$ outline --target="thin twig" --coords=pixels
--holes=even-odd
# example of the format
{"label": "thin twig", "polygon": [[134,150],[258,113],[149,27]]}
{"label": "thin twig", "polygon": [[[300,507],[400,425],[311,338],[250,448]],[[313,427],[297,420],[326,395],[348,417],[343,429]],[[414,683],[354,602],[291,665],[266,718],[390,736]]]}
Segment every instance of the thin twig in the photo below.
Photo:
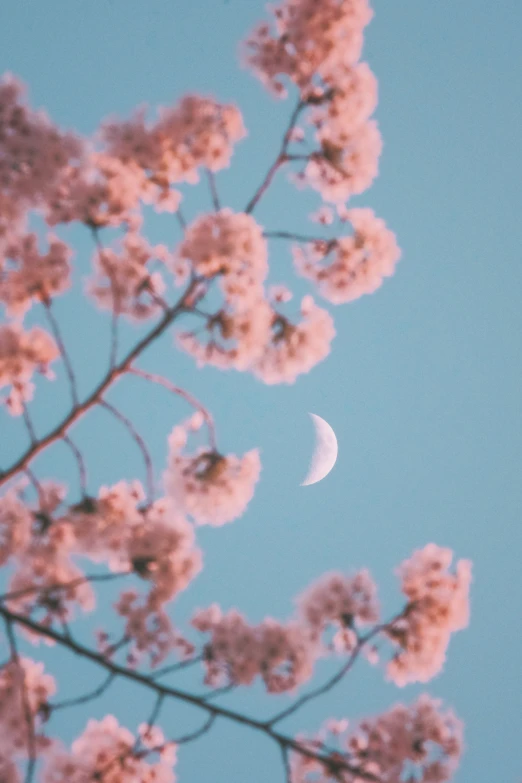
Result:
{"label": "thin twig", "polygon": [[63,441],[67,444],[74,455],[78,466],[80,487],[83,498],[87,495],[87,474],[85,462],[81,453],[78,448],[67,434],[63,434],[62,437]]}
{"label": "thin twig", "polygon": [[156,697],[152,712],[147,722],[148,730],[151,730],[155,724],[159,716],[164,701],[165,695],[159,692]]}
{"label": "thin twig", "polygon": [[97,688],[79,697],[74,698],[48,705],[52,712],[58,711],[59,710],[84,704],[100,696],[105,692],[115,679],[116,675],[110,671],[108,675]]}
{"label": "thin twig", "polygon": [[37,441],[35,430],[27,407],[24,401],[22,399],[22,413],[24,421],[29,437],[32,446],[34,446]]}
{"label": "thin twig", "polygon": [[182,212],[180,208],[178,208],[177,212],[176,210],[176,215],[178,223],[183,233],[185,232],[187,224]]}
{"label": "thin twig", "polygon": [[217,717],[215,714],[210,714],[204,725],[197,730],[188,734],[184,735],[179,738],[172,740],[171,741],[176,745],[186,744],[193,741],[197,739],[210,730]]}
{"label": "thin twig", "polygon": [[186,660],[175,663],[165,667],[151,674],[150,676],[153,681],[173,672],[178,671],[196,663],[203,661],[203,656],[201,655],[196,657]]}
{"label": "thin twig", "polygon": [[132,366],[129,369],[129,373],[143,378],[151,382],[162,386],[172,393],[183,398],[193,407],[200,411],[206,423],[208,429],[210,444],[213,450],[216,450],[217,446],[214,422],[211,415],[203,405],[192,395],[180,387],[174,384],[167,379],[160,375],[151,373]]}
{"label": "thin twig", "polygon": [[222,695],[231,691],[236,687],[236,683],[231,683],[227,685],[216,689],[209,694],[204,694],[201,696],[202,700],[207,701]]}
{"label": "thin twig", "polygon": [[284,231],[266,231],[262,233],[265,238],[274,239],[285,239],[302,243],[312,243],[310,244],[323,243],[327,245],[337,240],[328,239],[321,237],[315,237],[302,235]]}
{"label": "thin twig", "polygon": [[145,464],[146,471],[147,495],[147,499],[150,504],[154,501],[155,493],[153,465],[151,456],[144,439],[137,431],[130,420],[116,408],[105,400],[100,397],[99,404],[113,414],[127,429],[141,451]]}
{"label": "thin twig", "polygon": [[44,595],[59,590],[73,588],[81,584],[89,582],[96,582],[109,581],[129,575],[132,572],[118,572],[120,573],[97,574],[89,575],[64,583],[59,583],[48,586],[33,586],[9,593],[0,595],[0,604],[7,601],[12,601],[29,594],[41,592]]}
{"label": "thin twig", "polygon": [[284,746],[280,746],[281,751],[282,755],[284,768],[285,772],[285,783],[292,783],[291,778],[291,769],[289,760],[289,756],[288,749]]}
{"label": "thin twig", "polygon": [[219,196],[217,190],[215,178],[214,174],[210,169],[206,169],[207,178],[209,185],[213,207],[217,213],[221,208]]}
{"label": "thin twig", "polygon": [[44,495],[43,493],[43,489],[40,483],[34,474],[29,468],[25,468],[24,472],[29,479],[37,495],[41,507]]}
{"label": "thin twig", "polygon": [[244,211],[248,214],[252,213],[255,207],[270,185],[274,176],[282,164],[286,162],[287,158],[287,149],[291,139],[291,135],[300,113],[306,104],[303,101],[299,100],[291,116],[289,124],[283,138],[282,144],[278,155],[275,161],[269,169],[264,179],[252,198],[251,198]]}
{"label": "thin twig", "polygon": [[78,406],[78,398],[77,385],[74,370],[63,340],[58,322],[54,316],[51,301],[48,299],[43,301],[44,308],[59,349],[69,381],[71,396],[73,407]]}

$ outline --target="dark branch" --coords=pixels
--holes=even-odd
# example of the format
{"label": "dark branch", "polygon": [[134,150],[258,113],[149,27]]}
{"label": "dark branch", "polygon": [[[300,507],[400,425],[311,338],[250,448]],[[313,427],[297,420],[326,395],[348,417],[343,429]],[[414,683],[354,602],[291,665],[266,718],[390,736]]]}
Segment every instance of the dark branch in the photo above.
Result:
{"label": "dark branch", "polygon": [[137,431],[131,421],[115,407],[103,399],[100,398],[99,402],[100,406],[106,409],[125,426],[136,443],[142,454],[145,463],[147,488],[147,498],[149,503],[153,502],[155,495],[154,476],[152,459],[144,439]]}

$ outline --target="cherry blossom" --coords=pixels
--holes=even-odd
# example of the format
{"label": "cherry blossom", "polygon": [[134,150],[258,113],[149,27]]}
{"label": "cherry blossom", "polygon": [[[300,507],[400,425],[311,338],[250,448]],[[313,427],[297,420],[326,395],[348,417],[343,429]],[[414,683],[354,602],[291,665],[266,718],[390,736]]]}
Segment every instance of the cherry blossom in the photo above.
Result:
{"label": "cherry blossom", "polygon": [[198,525],[207,524],[219,526],[231,521],[242,515],[253,496],[255,485],[259,479],[261,467],[258,449],[254,449],[239,457],[233,454],[223,455],[207,447],[200,447],[194,452],[188,455],[183,453],[187,440],[187,426],[174,427],[169,439],[169,457],[168,466],[164,479],[167,492],[175,504]]}
{"label": "cherry blossom", "polygon": [[377,81],[369,66],[365,63],[359,63],[354,66],[338,66],[330,81],[335,85],[331,97],[325,98],[325,92],[321,94],[322,101],[312,104],[306,120],[317,129],[317,139],[322,142],[327,141],[331,144],[343,148],[350,142],[350,138],[368,119],[373,113],[377,104]]}
{"label": "cherry blossom", "polygon": [[24,103],[25,89],[21,82],[10,74],[5,74],[0,81],[0,192],[17,202],[30,206],[41,204],[51,190],[57,178],[64,167],[81,155],[82,145],[79,139],[71,133],[63,133],[53,126],[44,112],[34,112]]}
{"label": "cherry blossom", "polygon": [[25,549],[29,542],[33,519],[30,511],[20,498],[20,494],[23,487],[9,489],[0,499],[0,566],[4,565],[10,557],[17,554]]}
{"label": "cherry blossom", "polygon": [[176,259],[189,263],[196,274],[208,278],[219,275],[219,283],[224,295],[235,311],[242,311],[250,307],[262,293],[262,284],[268,272],[267,249],[261,228],[251,216],[243,213],[233,213],[231,209],[225,208],[216,213],[200,216],[188,228],[176,254]]}
{"label": "cherry blossom", "polygon": [[272,9],[275,19],[275,35],[271,34],[269,24],[263,23],[258,25],[243,46],[243,60],[274,95],[283,97],[287,94],[281,77],[285,76],[304,91],[311,85],[316,77],[331,78],[338,68],[355,63],[359,59],[362,49],[364,28],[370,21],[373,14],[366,0],[323,0],[319,3],[315,0],[287,0]]}
{"label": "cherry blossom", "polygon": [[[50,194],[46,207],[46,219],[49,225],[79,221],[93,228],[116,226],[134,221],[139,214],[140,200],[153,198],[159,189],[149,182],[141,168],[131,161],[123,163],[119,158],[100,153],[86,147],[79,165],[65,167],[59,176]],[[179,202],[179,194],[177,194],[176,207]]]}
{"label": "cherry blossom", "polygon": [[4,252],[10,263],[0,274],[0,299],[4,304],[9,315],[23,315],[31,305],[32,300],[47,302],[53,297],[64,292],[70,285],[70,261],[73,251],[62,241],[53,235],[49,236],[49,251],[42,255],[38,249],[38,239],[36,233],[30,233],[7,245]]}
{"label": "cherry blossom", "polygon": [[346,210],[345,219],[350,221],[354,230],[353,235],[326,242],[309,243],[303,247],[294,245],[293,252],[295,269],[304,277],[317,283],[320,293],[332,303],[339,304],[354,300],[363,295],[372,293],[380,287],[384,278],[393,275],[396,264],[400,257],[400,252],[394,235],[386,226],[383,220],[376,217],[371,209],[358,209]]}
{"label": "cherry blossom", "polygon": [[5,252],[5,247],[10,244],[17,241],[27,228],[27,215],[24,206],[18,201],[10,195],[3,192],[0,187],[0,271],[3,269],[4,263],[3,257]]}
{"label": "cherry blossom", "polygon": [[[127,591],[122,593],[115,607],[118,614],[125,618],[126,622],[124,631],[125,637],[134,643],[128,658],[129,663],[135,665],[142,659],[145,654],[149,654],[151,666],[155,667],[160,663],[175,649],[180,650],[185,657],[191,656],[195,648],[173,628],[171,619],[165,611],[157,606],[157,602],[141,598],[136,591]],[[106,643],[101,651],[105,653]]]}
{"label": "cherry blossom", "polygon": [[[442,701],[423,694],[409,707],[399,704],[377,717],[365,719],[350,731],[340,726],[341,732],[334,730],[333,735],[340,748],[330,754],[331,766],[329,771],[316,759],[293,753],[291,759],[292,783],[311,783],[320,774],[321,780],[327,783],[340,780],[338,768],[343,763],[364,774],[342,772],[342,781],[363,780],[363,774],[372,775],[385,783],[391,783],[403,779],[404,774],[415,772],[415,780],[424,783],[444,783],[450,779],[457,765],[463,747],[462,724],[451,709],[442,710]],[[322,747],[332,731],[327,723],[316,739],[304,741],[303,737],[298,738],[312,750]]]}
{"label": "cherry blossom", "polygon": [[327,626],[334,625],[338,630],[336,647],[352,649],[357,638],[353,630],[356,625],[374,623],[379,619],[379,611],[376,594],[377,588],[368,571],[363,570],[350,577],[337,573],[327,574],[307,589],[299,599],[299,613],[311,631],[313,638],[319,639]]}
{"label": "cherry blossom", "polygon": [[174,506],[170,499],[158,500],[142,514],[142,521],[132,528],[126,547],[126,557],[135,572],[143,578],[150,580],[153,585],[149,598],[149,610],[155,609],[185,589],[202,568],[201,551],[195,547],[195,537],[193,528]]}
{"label": "cherry blossom", "polygon": [[370,120],[348,135],[346,140],[342,145],[333,143],[326,138],[321,139],[321,150],[310,155],[303,171],[295,177],[298,184],[308,185],[319,192],[324,200],[334,204],[346,202],[351,196],[360,194],[370,187],[378,173],[378,163],[382,148],[381,136],[375,121]]}
{"label": "cherry blossom", "polygon": [[280,313],[273,318],[271,340],[253,366],[253,373],[266,384],[293,383],[299,375],[308,372],[329,354],[331,342],[335,335],[333,320],[327,311],[318,307],[311,296],[304,296],[301,303],[302,320],[296,325]]}
{"label": "cherry blossom", "polygon": [[30,381],[35,371],[50,377],[49,365],[58,357],[59,353],[57,346],[49,334],[39,327],[34,327],[25,332],[19,324],[0,325],[0,389],[4,386],[12,386],[11,390],[5,401],[9,412],[13,415],[20,415],[23,410],[24,401],[31,399],[34,387]]}
{"label": "cherry blossom", "polygon": [[232,307],[226,305],[206,320],[204,336],[206,340],[198,339],[195,332],[182,332],[177,335],[177,342],[180,347],[195,358],[198,366],[211,365],[223,370],[232,368],[241,371],[251,370],[256,360],[262,356],[271,337],[271,332],[275,317],[274,311],[264,297],[249,302],[248,308],[241,307],[239,311]]}
{"label": "cherry blossom", "polygon": [[385,633],[399,649],[388,664],[387,671],[388,677],[400,686],[413,682],[426,682],[435,676],[443,666],[451,634],[466,627],[469,620],[469,588],[471,580],[471,563],[466,560],[458,561],[455,574],[449,573],[453,555],[452,550],[429,544],[423,549],[418,550],[399,567],[398,572],[401,579],[401,589],[409,600],[407,615]]}
{"label": "cherry blossom", "polygon": [[139,781],[143,783],[176,783],[172,767],[175,762],[170,744],[166,747],[164,757],[155,762],[148,760],[143,752],[136,749],[134,735],[127,729],[121,726],[113,715],[108,715],[101,721],[89,720],[83,733],[72,744],[70,752],[56,748],[47,758],[42,779],[43,783],[84,783],[97,778],[102,774],[104,783],[135,783]]}
{"label": "cherry blossom", "polygon": [[250,685],[257,676],[261,676],[269,693],[279,693],[295,689],[310,678],[318,651],[306,629],[294,621],[285,626],[269,617],[255,627],[249,626],[239,612],[232,610],[225,614],[215,604],[207,609],[196,612],[192,619],[192,625],[201,632],[211,634],[211,638],[205,649],[206,684],[216,686],[228,681],[235,684]]}
{"label": "cherry blossom", "polygon": [[[73,532],[68,524],[51,521],[46,530],[48,515],[42,515],[41,522],[43,529],[34,536],[30,544],[17,557],[16,569],[9,583],[9,591],[13,596],[8,603],[10,609],[20,614],[35,616],[35,611],[42,627],[50,627],[55,619],[66,623],[74,617],[76,606],[87,612],[92,611],[95,605],[95,594],[90,584],[83,580],[84,573],[73,561],[71,554],[74,543]],[[32,631],[24,631],[33,642],[37,643],[45,639]],[[67,585],[57,589],[56,585]]]}
{"label": "cherry blossom", "polygon": [[0,750],[0,779],[5,783],[19,783],[22,779],[18,770],[15,764],[2,755]]}
{"label": "cherry blossom", "polygon": [[[49,700],[56,690],[55,681],[51,675],[44,673],[44,665],[23,657],[17,660],[11,660],[0,669],[0,771],[3,759],[8,767],[8,762],[16,758],[27,756],[30,745],[30,737],[34,736],[34,749],[37,754],[49,748],[50,740],[39,730],[42,717]],[[12,779],[16,780],[13,769],[11,771]]]}
{"label": "cherry blossom", "polygon": [[166,287],[160,272],[151,272],[146,265],[153,259],[162,261],[169,256],[164,245],[152,247],[143,236],[135,232],[128,231],[120,242],[121,248],[119,253],[109,248],[97,251],[94,257],[95,277],[88,283],[88,292],[96,301],[99,307],[121,313],[138,320],[145,319],[161,311],[161,295]]}
{"label": "cherry blossom", "polygon": [[98,498],[85,497],[81,502],[70,507],[63,519],[71,524],[74,535],[73,547],[76,552],[86,555],[94,561],[108,561],[111,568],[115,570],[125,570],[128,564],[126,553],[126,544],[131,530],[141,524],[142,520],[138,505],[145,497],[141,483],[137,481],[130,483],[122,481],[111,487],[101,487]]}
{"label": "cherry blossom", "polygon": [[197,168],[204,166],[213,171],[217,171],[229,165],[234,144],[246,135],[241,115],[238,109],[232,105],[220,104],[212,99],[194,95],[187,95],[182,98],[178,106],[161,109],[157,122],[147,126],[145,108],[138,111],[131,120],[124,122],[113,120],[104,124],[101,135],[107,153],[127,163],[136,164],[148,173],[150,180],[166,193],[170,184],[183,181],[194,183],[198,181]]}

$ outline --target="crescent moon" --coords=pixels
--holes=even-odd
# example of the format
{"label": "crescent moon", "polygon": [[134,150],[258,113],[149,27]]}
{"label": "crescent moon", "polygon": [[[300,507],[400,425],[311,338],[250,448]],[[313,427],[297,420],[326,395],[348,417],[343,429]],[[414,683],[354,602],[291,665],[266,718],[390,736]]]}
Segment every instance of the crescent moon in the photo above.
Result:
{"label": "crescent moon", "polygon": [[334,467],[338,453],[338,446],[335,434],[331,427],[326,421],[316,414],[310,413],[315,430],[316,438],[316,443],[315,448],[307,475],[301,485],[304,486],[316,483],[323,479]]}

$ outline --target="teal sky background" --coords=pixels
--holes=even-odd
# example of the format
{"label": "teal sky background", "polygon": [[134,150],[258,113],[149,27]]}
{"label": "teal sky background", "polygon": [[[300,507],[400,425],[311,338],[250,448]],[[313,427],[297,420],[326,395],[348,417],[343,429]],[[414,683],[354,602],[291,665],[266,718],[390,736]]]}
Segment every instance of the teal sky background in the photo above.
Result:
{"label": "teal sky background", "polygon": [[[325,571],[368,567],[379,585],[384,617],[402,605],[393,568],[428,541],[449,547],[474,563],[470,627],[452,638],[444,671],[428,684],[397,689],[363,660],[337,690],[281,724],[287,732],[316,731],[326,717],[358,718],[382,711],[399,701],[410,703],[424,690],[445,700],[465,722],[466,749],[455,783],[520,780],[522,552],[521,259],[522,236],[520,128],[522,124],[522,5],[519,0],[438,2],[372,0],[376,16],[367,31],[364,57],[380,81],[377,115],[384,141],[379,177],[371,189],[350,204],[372,207],[397,235],[403,255],[395,274],[376,294],[337,308],[315,298],[334,314],[337,332],[330,357],[294,385],[269,387],[244,374],[196,368],[191,358],[173,349],[171,332],[145,354],[138,366],[167,375],[199,397],[215,416],[220,450],[239,454],[259,446],[264,470],[254,498],[243,518],[222,528],[197,530],[206,568],[170,611],[183,629],[193,609],[215,602],[241,610],[251,622],[291,616],[294,597]],[[57,124],[90,135],[111,112],[126,117],[138,104],[170,105],[189,90],[239,104],[250,136],[237,146],[231,168],[217,178],[223,203],[242,209],[274,158],[294,101],[276,102],[238,62],[238,43],[265,12],[259,0],[89,0],[3,0],[0,6],[0,72],[11,71],[28,84],[31,106],[45,108]],[[181,750],[177,769],[181,783],[240,781],[262,783],[284,779],[278,747],[251,730],[219,721],[209,735]],[[79,226],[59,232],[76,247],[76,292],[55,303],[84,397],[107,366],[109,321],[78,294],[93,250],[88,233]],[[88,460],[90,489],[143,475],[139,451],[105,411],[95,411],[72,431]],[[164,468],[168,432],[190,409],[161,390],[129,378],[109,395],[147,436],[159,478]],[[82,730],[86,719],[112,711],[131,729],[148,716],[152,701],[143,690],[119,683],[89,709],[58,713],[49,727],[68,742]],[[314,193],[294,190],[281,175],[255,215],[267,229],[303,230],[320,200]],[[331,474],[321,483],[301,489],[314,440],[308,410],[323,416],[337,432],[340,458]],[[60,674],[59,699],[82,693],[103,677],[103,672],[53,648],[23,648]],[[56,383],[40,383],[33,413],[39,433],[45,433],[70,405],[61,371]],[[268,699],[257,686],[222,698],[222,703],[262,717],[278,710],[289,698]],[[65,447],[57,445],[34,464],[39,476],[60,476],[76,492],[76,475]],[[8,465],[27,445],[19,422],[0,414],[0,466]],[[271,281],[287,281],[299,296],[311,289],[293,276],[289,246],[271,245]],[[167,705],[161,724],[169,735],[178,736],[205,720],[194,708]],[[144,231],[151,239],[173,245],[181,236],[173,218],[152,216]],[[102,588],[98,614],[76,632],[87,640],[93,628],[114,622],[109,606],[115,589]],[[186,212],[190,218],[212,206],[204,184],[187,193]],[[170,682],[202,692],[199,678],[179,675]],[[315,683],[329,676],[332,664],[319,665]],[[129,346],[141,331],[131,326],[123,342]]]}

